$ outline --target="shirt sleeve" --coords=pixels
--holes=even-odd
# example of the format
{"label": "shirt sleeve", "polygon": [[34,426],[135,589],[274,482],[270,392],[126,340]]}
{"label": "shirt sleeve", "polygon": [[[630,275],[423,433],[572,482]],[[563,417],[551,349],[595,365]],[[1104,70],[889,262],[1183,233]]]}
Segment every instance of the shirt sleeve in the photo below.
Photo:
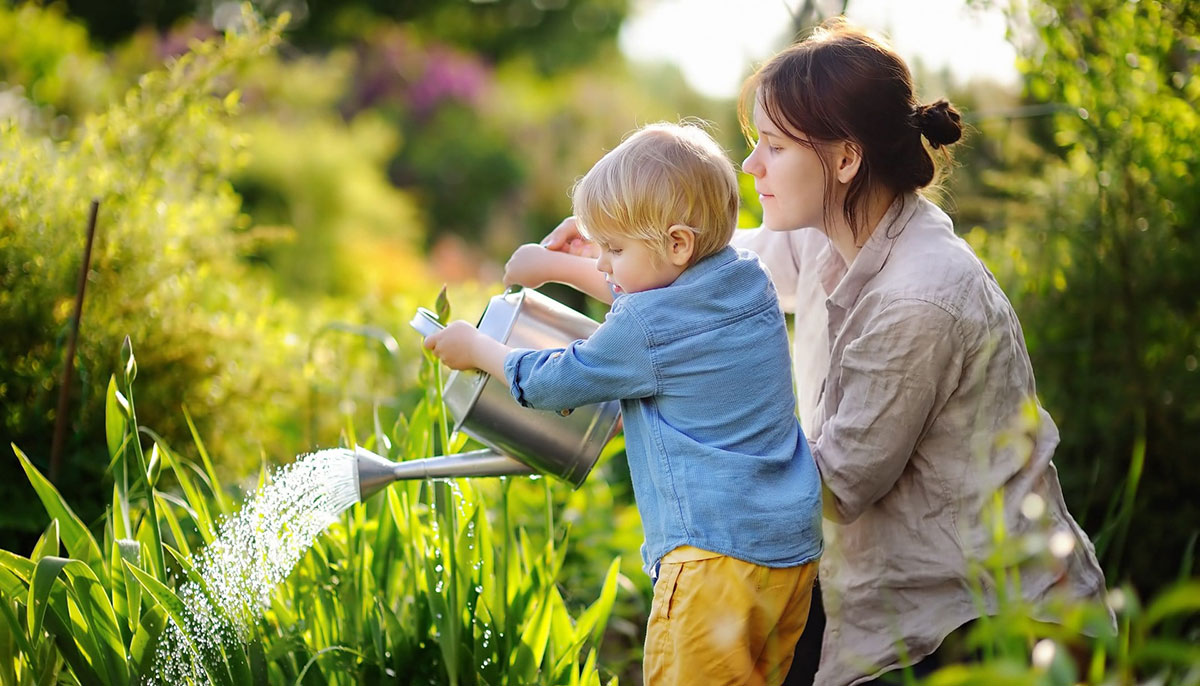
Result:
{"label": "shirt sleeve", "polygon": [[760,226],[760,228],[734,231],[732,246],[752,251],[757,254],[770,275],[779,297],[782,308],[785,312],[795,312],[795,294],[799,273],[795,252],[792,243],[794,232],[772,231]]}
{"label": "shirt sleeve", "polygon": [[505,359],[505,373],[512,395],[522,406],[548,410],[560,411],[611,400],[648,397],[658,393],[660,385],[652,357],[649,335],[637,314],[618,299],[602,325],[587,339],[574,341],[563,349],[534,350],[520,349],[510,352]]}
{"label": "shirt sleeve", "polygon": [[917,444],[938,409],[940,387],[957,385],[961,365],[962,345],[955,317],[937,305],[923,300],[901,300],[882,309],[861,335],[844,349],[839,386],[841,396],[834,414],[826,419],[812,450],[834,509],[826,508],[826,516],[848,524],[893,488],[914,453]]}

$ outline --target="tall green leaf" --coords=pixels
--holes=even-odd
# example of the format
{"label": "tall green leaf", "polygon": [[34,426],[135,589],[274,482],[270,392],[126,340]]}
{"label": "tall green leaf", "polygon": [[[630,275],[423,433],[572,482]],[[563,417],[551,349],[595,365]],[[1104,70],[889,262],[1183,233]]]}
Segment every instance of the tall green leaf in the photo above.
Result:
{"label": "tall green leaf", "polygon": [[29,628],[29,634],[37,639],[41,634],[43,619],[49,605],[49,598],[60,573],[71,560],[67,558],[49,556],[38,559],[30,582],[26,604],[26,624]]}
{"label": "tall green leaf", "polygon": [[71,582],[71,595],[95,644],[94,665],[100,664],[110,683],[119,684],[129,683],[129,677],[124,638],[108,595],[100,579],[91,568],[77,560],[71,560],[64,568],[64,572]]}
{"label": "tall green leaf", "polygon": [[50,517],[58,522],[63,542],[69,555],[86,563],[98,577],[105,575],[103,556],[98,544],[79,518],[67,504],[57,490],[31,463],[24,453],[16,446],[10,444],[29,480]]}

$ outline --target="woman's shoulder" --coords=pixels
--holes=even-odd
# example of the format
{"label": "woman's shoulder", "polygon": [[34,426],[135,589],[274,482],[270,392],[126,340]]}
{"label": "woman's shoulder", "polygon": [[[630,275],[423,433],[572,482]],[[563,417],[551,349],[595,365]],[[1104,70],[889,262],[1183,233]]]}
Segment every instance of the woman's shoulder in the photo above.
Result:
{"label": "woman's shoulder", "polygon": [[957,319],[972,309],[971,305],[994,287],[995,281],[986,267],[966,242],[954,232],[952,220],[942,210],[927,200],[920,199],[921,206],[897,236],[887,260],[875,279],[872,290],[887,301],[906,299],[927,301],[945,309]]}

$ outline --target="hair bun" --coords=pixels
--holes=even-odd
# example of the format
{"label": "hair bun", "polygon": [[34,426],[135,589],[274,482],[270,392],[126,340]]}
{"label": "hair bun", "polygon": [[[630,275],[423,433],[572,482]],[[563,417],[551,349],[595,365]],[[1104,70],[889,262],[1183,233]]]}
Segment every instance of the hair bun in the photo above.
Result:
{"label": "hair bun", "polygon": [[958,111],[945,99],[940,99],[931,104],[917,106],[914,111],[914,122],[921,133],[929,142],[933,149],[937,149],[942,146],[953,144],[961,138],[962,130],[961,117]]}

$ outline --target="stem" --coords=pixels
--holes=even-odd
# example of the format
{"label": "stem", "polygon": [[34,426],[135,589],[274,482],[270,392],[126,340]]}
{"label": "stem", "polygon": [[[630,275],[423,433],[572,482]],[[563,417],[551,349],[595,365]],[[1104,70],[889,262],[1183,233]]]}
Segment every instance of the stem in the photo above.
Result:
{"label": "stem", "polygon": [[501,610],[503,614],[502,620],[499,624],[504,630],[498,638],[498,656],[504,665],[508,663],[508,654],[509,636],[512,629],[509,625],[508,566],[509,558],[512,548],[512,532],[509,525],[509,492],[512,481],[504,477],[501,488],[501,522],[504,535],[504,542],[501,555],[500,580],[500,586]]}
{"label": "stem", "polygon": [[131,437],[141,473],[146,480],[147,490],[146,516],[149,520],[149,527],[153,544],[149,546],[151,561],[154,566],[154,570],[159,580],[166,580],[165,567],[163,557],[161,533],[157,516],[157,510],[154,500],[155,487],[150,483],[145,456],[140,441],[140,429],[137,418],[131,380],[127,379],[125,390],[130,412],[130,426],[132,433]]}

